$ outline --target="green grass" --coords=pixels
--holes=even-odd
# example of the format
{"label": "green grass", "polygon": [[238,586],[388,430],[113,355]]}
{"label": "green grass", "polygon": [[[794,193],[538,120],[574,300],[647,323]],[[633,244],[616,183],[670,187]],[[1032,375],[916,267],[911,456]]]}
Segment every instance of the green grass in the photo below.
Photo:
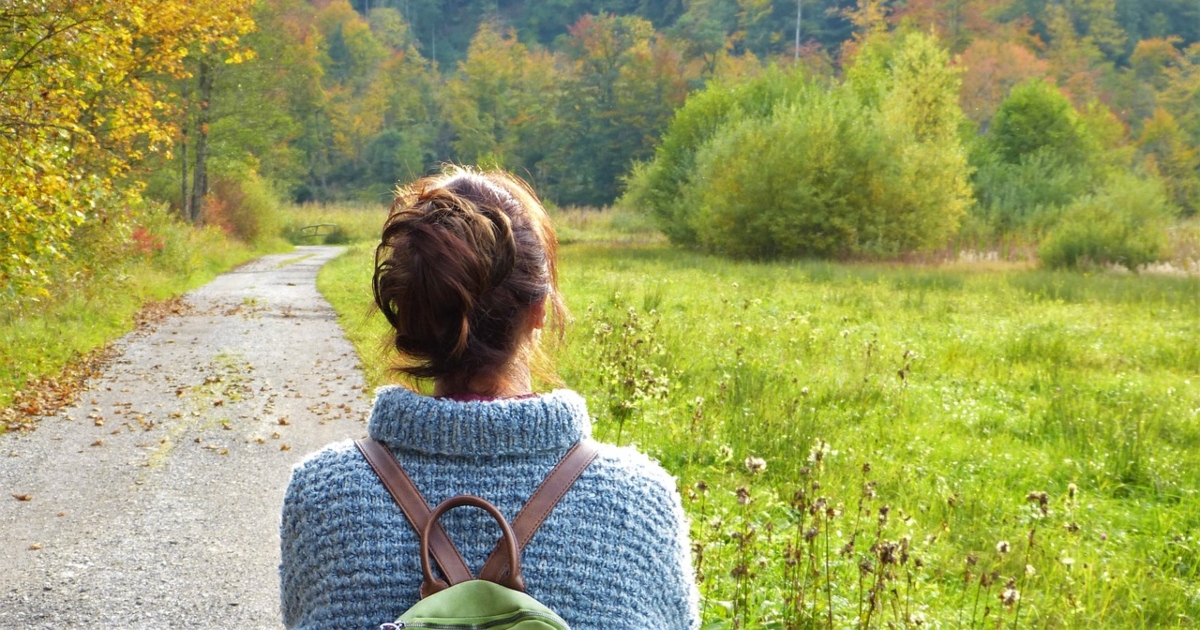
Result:
{"label": "green grass", "polygon": [[[708,627],[1167,628],[1200,626],[1200,279],[867,265],[739,263],[658,246],[581,243],[562,249],[562,287],[576,319],[556,357],[562,380],[587,397],[599,439],[639,445],[677,476],[689,514]],[[369,315],[370,250],[361,246],[325,268],[319,280],[370,366],[385,366],[382,317]],[[369,376],[378,385],[387,375],[378,367]]]}

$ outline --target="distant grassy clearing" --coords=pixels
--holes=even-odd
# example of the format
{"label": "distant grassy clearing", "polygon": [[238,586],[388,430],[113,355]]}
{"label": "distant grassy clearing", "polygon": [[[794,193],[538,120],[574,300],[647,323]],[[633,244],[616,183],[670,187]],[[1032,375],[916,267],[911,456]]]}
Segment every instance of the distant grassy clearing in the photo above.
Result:
{"label": "distant grassy clearing", "polygon": [[[692,520],[707,621],[718,627],[875,627],[924,625],[934,627],[1195,627],[1200,609],[1200,400],[1200,280],[1189,278],[950,270],[862,265],[737,263],[656,246],[578,245],[563,248],[563,288],[575,318],[564,347],[556,351],[560,376],[587,397],[600,439],[639,444],[678,476]],[[382,319],[368,316],[370,255],[361,247],[324,270],[319,284],[342,314],[368,366],[381,365]]]}

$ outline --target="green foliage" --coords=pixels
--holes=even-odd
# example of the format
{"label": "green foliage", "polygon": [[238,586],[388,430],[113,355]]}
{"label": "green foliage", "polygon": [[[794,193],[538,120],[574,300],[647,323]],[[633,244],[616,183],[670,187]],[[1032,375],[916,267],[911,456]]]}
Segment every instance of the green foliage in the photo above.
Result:
{"label": "green foliage", "polygon": [[940,247],[955,230],[970,201],[967,160],[957,134],[963,117],[957,103],[958,80],[947,55],[928,35],[912,34],[885,54],[875,54],[870,46],[859,56],[867,66],[851,74],[846,84],[830,88],[775,72],[733,89],[716,88],[689,101],[671,127],[653,162],[635,170],[623,205],[649,208],[658,218],[674,242],[699,244],[710,250],[735,256],[760,258],[862,254],[891,255]]}
{"label": "green foliage", "polygon": [[989,143],[1000,159],[1009,164],[1019,163],[1023,157],[1047,148],[1066,164],[1078,165],[1086,162],[1088,145],[1080,121],[1071,103],[1057,88],[1043,80],[1032,80],[1015,87],[1001,104],[991,122],[988,132]]}
{"label": "green foliage", "polygon": [[1050,268],[1083,268],[1113,264],[1136,270],[1139,266],[1159,260],[1167,252],[1168,230],[1177,212],[1160,182],[1126,174],[1114,180],[1095,194],[1082,197],[1066,207],[1058,224],[1047,236],[1038,251],[1042,264]]}
{"label": "green foliage", "polygon": [[803,74],[772,67],[754,80],[737,84],[713,82],[704,90],[692,93],[683,107],[677,111],[651,161],[635,164],[627,182],[626,191],[617,205],[649,213],[657,219],[660,229],[674,242],[686,245],[695,245],[698,239],[690,218],[696,209],[680,197],[692,180],[697,153],[724,128],[742,120],[767,117],[778,104],[795,99],[809,84]]}
{"label": "green foliage", "polygon": [[1088,167],[1069,163],[1053,150],[1041,150],[1023,156],[1015,163],[1006,162],[993,154],[975,154],[976,170],[974,180],[978,202],[974,212],[986,222],[997,235],[1026,230],[1036,233],[1043,231],[1057,219],[1061,209],[1079,197],[1092,191],[1097,183],[1097,175]]}

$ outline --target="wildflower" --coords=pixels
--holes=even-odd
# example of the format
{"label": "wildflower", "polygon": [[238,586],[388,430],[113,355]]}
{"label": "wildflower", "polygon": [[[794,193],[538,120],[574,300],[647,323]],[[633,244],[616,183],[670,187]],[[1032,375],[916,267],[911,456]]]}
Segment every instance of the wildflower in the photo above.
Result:
{"label": "wildflower", "polygon": [[1071,521],[1064,524],[1064,528],[1070,533],[1077,533],[1081,528],[1079,524],[1075,521]]}
{"label": "wildflower", "polygon": [[733,451],[731,447],[727,445],[723,444],[718,447],[718,453],[722,459],[726,460],[730,459],[733,455]]}
{"label": "wildflower", "polygon": [[812,542],[816,538],[819,533],[819,529],[815,526],[808,528],[804,533],[804,537],[806,542]]}
{"label": "wildflower", "polygon": [[1064,557],[1059,561],[1069,569],[1070,569],[1076,561],[1072,558],[1068,557]]}
{"label": "wildflower", "polygon": [[1025,567],[1025,575],[1031,577],[1036,575],[1036,569],[1031,565],[1027,564]]}
{"label": "wildflower", "polygon": [[707,483],[702,480],[695,483],[695,490],[701,494],[705,494],[708,490]]}
{"label": "wildflower", "polygon": [[973,553],[969,553],[965,558],[965,562],[967,566],[972,566],[976,565],[978,561],[978,557]]}
{"label": "wildflower", "polygon": [[1000,540],[996,545],[996,552],[1002,555],[1007,554],[1010,550],[1010,546],[1009,542],[1005,540]]}
{"label": "wildflower", "polygon": [[749,489],[745,486],[740,486],[736,491],[737,500],[739,504],[745,506],[752,502]]}
{"label": "wildflower", "polygon": [[909,617],[909,622],[915,626],[919,626],[924,625],[926,620],[924,615],[920,611],[912,613]]}
{"label": "wildflower", "polygon": [[744,459],[744,464],[747,470],[752,474],[759,474],[765,471],[767,465],[765,460],[758,457],[751,456]]}
{"label": "wildflower", "polygon": [[1068,494],[1069,499],[1073,500],[1076,496],[1078,488],[1076,484],[1072,482],[1068,484],[1067,488]]}
{"label": "wildflower", "polygon": [[888,519],[888,515],[890,511],[890,506],[884,505],[879,508],[879,514],[878,519],[880,525],[885,525]]}

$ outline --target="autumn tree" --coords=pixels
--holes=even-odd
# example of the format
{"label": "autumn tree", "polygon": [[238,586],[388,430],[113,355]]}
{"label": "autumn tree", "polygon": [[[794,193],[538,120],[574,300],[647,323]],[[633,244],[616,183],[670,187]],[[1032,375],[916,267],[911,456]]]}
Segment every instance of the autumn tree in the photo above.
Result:
{"label": "autumn tree", "polygon": [[602,205],[612,202],[619,192],[620,179],[633,161],[647,158],[675,108],[683,103],[687,85],[681,58],[668,41],[657,35],[649,22],[636,17],[586,16],[570,28],[564,51],[572,77],[566,84],[560,108],[563,131],[553,182],[562,203]]}
{"label": "autumn tree", "polygon": [[552,57],[544,51],[531,51],[517,40],[516,33],[484,22],[472,41],[467,59],[459,64],[458,72],[446,84],[443,112],[447,123],[454,132],[453,146],[459,159],[468,163],[478,163],[529,173],[537,173],[541,162],[554,150],[550,140],[554,132],[559,84]]}
{"label": "autumn tree", "polygon": [[127,201],[137,196],[141,187],[126,177],[147,155],[170,148],[176,119],[169,110],[162,76],[178,80],[188,75],[188,52],[198,47],[230,51],[253,26],[247,0],[220,0],[202,5],[174,0],[132,0],[118,3],[66,0],[15,0],[0,5],[0,169],[0,208],[6,228],[0,235],[0,278],[10,294],[41,286],[48,262],[66,253],[73,229],[88,218],[110,217],[119,225],[114,211],[122,197]]}

